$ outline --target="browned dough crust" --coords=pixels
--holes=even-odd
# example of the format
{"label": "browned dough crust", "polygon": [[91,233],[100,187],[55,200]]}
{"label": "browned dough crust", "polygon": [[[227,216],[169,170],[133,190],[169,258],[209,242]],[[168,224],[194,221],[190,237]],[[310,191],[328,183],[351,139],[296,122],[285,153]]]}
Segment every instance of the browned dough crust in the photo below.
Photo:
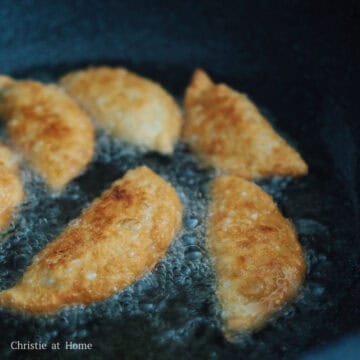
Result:
{"label": "browned dough crust", "polygon": [[94,149],[94,131],[93,126],[89,118],[80,108],[65,92],[55,85],[46,85],[33,81],[5,81],[0,81],[0,116],[4,121],[13,142],[27,160],[45,180],[52,189],[59,190],[75,177],[82,173],[93,157]]}
{"label": "browned dough crust", "polygon": [[237,175],[249,179],[265,177],[275,175],[301,176],[308,174],[308,167],[299,154],[283,139],[276,133],[270,124],[259,111],[253,102],[249,100],[247,96],[236,91],[223,84],[214,84],[205,72],[201,70],[196,70],[191,82],[186,91],[185,100],[185,107],[186,113],[182,136],[196,154],[206,163],[227,173]]}
{"label": "browned dough crust", "polygon": [[15,208],[22,202],[24,195],[22,184],[15,156],[6,146],[0,143],[0,231],[4,230],[8,225]]}
{"label": "browned dough crust", "polygon": [[179,136],[181,128],[181,114],[179,108],[174,100],[158,83],[139,76],[122,68],[99,67],[95,68],[91,67],[85,70],[72,72],[60,79],[60,83],[81,105],[85,110],[89,112],[98,125],[114,136],[137,145],[166,154],[171,154],[174,149],[174,145]]}
{"label": "browned dough crust", "polygon": [[212,199],[209,213],[208,246],[214,261],[217,280],[217,295],[222,308],[222,313],[225,335],[231,340],[234,333],[255,328],[263,324],[273,311],[290,299],[297,293],[304,277],[305,269],[304,255],[293,228],[289,221],[284,218],[278,209],[272,198],[256,185],[244,179],[233,176],[220,176],[211,183],[211,195]]}
{"label": "browned dough crust", "polygon": [[0,293],[0,305],[34,313],[45,313],[52,312],[65,305],[78,304],[85,304],[103,299],[128,286],[146,272],[151,270],[163,255],[182,224],[182,205],[173,187],[147,167],[143,166],[127,172],[123,178],[114,182],[110,189],[106,191],[85,210],[79,218],[71,222],[59,237],[44,248],[33,260],[20,281],[12,288]]}

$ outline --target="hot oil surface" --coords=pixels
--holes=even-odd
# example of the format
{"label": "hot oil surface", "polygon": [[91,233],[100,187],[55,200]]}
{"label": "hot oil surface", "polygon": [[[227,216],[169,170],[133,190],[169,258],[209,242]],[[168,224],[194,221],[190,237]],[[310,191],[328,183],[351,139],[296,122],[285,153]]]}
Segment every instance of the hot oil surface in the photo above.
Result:
{"label": "hot oil surface", "polygon": [[[346,198],[335,179],[324,180],[321,170],[322,158],[310,163],[310,176],[300,179],[275,178],[257,182],[276,200],[284,214],[293,221],[306,254],[307,266],[307,277],[300,295],[269,321],[263,329],[251,335],[243,335],[237,344],[229,344],[223,339],[219,324],[219,311],[215,296],[215,278],[205,245],[206,219],[208,198],[207,183],[216,174],[212,171],[200,168],[196,159],[183,144],[179,143],[173,156],[167,157],[152,153],[145,153],[128,144],[113,139],[98,131],[95,157],[87,171],[71,183],[62,194],[49,195],[40,178],[24,165],[22,171],[27,199],[8,230],[2,234],[3,241],[0,246],[0,289],[9,288],[19,279],[34,255],[57,236],[72,219],[115,180],[121,177],[129,169],[145,164],[169,181],[176,189],[184,206],[183,228],[172,244],[166,256],[154,270],[128,288],[99,303],[69,307],[49,316],[33,316],[14,313],[5,309],[0,309],[1,358],[18,356],[18,352],[10,349],[11,341],[60,343],[63,348],[66,341],[93,344],[93,351],[80,353],[68,350],[26,352],[27,358],[67,358],[73,356],[110,359],[119,357],[157,359],[183,358],[220,359],[244,356],[248,359],[290,357],[314,342],[313,335],[321,327],[330,334],[332,329],[326,328],[330,317],[342,300],[337,292],[340,278],[332,275],[339,271],[350,271],[346,264],[353,261],[349,249],[344,248],[342,240],[348,235],[344,229],[350,220]],[[55,80],[52,70],[44,69],[32,76],[46,81]],[[336,210],[339,203],[344,204],[341,211]],[[345,281],[345,287],[350,288],[352,284]],[[347,261],[341,260],[346,255]]]}

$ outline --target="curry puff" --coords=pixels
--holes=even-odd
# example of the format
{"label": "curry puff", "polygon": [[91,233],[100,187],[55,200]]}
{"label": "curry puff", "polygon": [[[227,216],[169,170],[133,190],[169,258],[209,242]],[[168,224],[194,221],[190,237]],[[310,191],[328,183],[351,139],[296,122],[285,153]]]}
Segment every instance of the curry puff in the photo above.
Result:
{"label": "curry puff", "polygon": [[244,179],[233,176],[220,176],[211,183],[211,203],[209,211],[208,238],[207,244],[213,259],[217,280],[217,294],[222,310],[222,317],[225,336],[231,341],[238,332],[249,330],[259,327],[277,308],[296,295],[304,277],[305,265],[303,252],[291,223],[282,216],[272,198],[256,185]]}
{"label": "curry puff", "polygon": [[12,83],[13,81],[14,80],[10,77],[5,75],[0,75],[0,91],[1,89],[1,88]]}
{"label": "curry puff", "polygon": [[252,101],[244,94],[238,92],[223,84],[214,84],[204,71],[196,70],[186,92],[185,99],[185,110],[186,114],[182,137],[189,145],[192,150],[206,163],[229,174],[236,175],[249,179],[265,177],[274,175],[291,176],[299,176],[307,174],[308,167],[299,154],[283,139],[276,133],[270,124],[263,116]]}
{"label": "curry puff", "polygon": [[0,117],[4,120],[11,139],[26,159],[44,179],[47,184],[54,190],[60,190],[75,177],[82,173],[93,156],[94,148],[94,130],[91,121],[86,113],[82,111],[73,99],[61,89],[54,85],[45,85],[35,81],[14,81],[6,77],[0,77]]}
{"label": "curry puff", "polygon": [[19,282],[13,288],[0,292],[0,305],[34,313],[46,313],[55,311],[65,305],[78,304],[85,304],[103,299],[128,286],[146,272],[151,270],[164,254],[181,225],[182,215],[182,205],[173,187],[147,167],[139,167],[126,173],[123,178],[114,182],[110,189],[106,191],[97,199],[76,220],[72,221],[59,237],[43,249],[34,259]]}
{"label": "curry puff", "polygon": [[4,230],[7,226],[15,209],[22,201],[24,197],[23,189],[16,159],[14,155],[7,147],[0,143],[0,231]]}
{"label": "curry puff", "polygon": [[122,68],[97,67],[69,73],[60,80],[60,84],[67,90],[92,117],[99,126],[115,137],[150,150],[157,151],[164,154],[171,154],[174,148],[174,144],[178,138],[181,128],[181,113],[174,99],[157,83],[139,76]]}

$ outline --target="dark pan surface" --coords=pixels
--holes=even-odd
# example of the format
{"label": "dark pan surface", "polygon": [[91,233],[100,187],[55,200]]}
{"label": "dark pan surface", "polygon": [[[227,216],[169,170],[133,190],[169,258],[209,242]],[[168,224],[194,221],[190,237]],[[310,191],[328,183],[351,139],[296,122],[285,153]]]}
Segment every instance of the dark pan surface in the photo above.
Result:
{"label": "dark pan surface", "polygon": [[[5,0],[1,10],[0,63],[1,71],[16,76],[51,81],[67,71],[91,64],[123,65],[159,81],[180,99],[194,67],[203,66],[217,80],[221,80],[250,95],[274,124],[299,150],[309,164],[310,176],[298,180],[280,179],[262,181],[261,185],[274,196],[285,215],[293,220],[306,253],[308,274],[301,296],[286,308],[262,330],[234,345],[226,343],[219,330],[218,311],[214,294],[214,278],[204,246],[204,220],[206,209],[206,183],[213,173],[199,169],[196,161],[183,145],[179,145],[174,156],[170,158],[136,152],[131,146],[110,140],[100,133],[96,157],[88,171],[71,184],[65,194],[51,198],[44,190],[41,180],[24,168],[23,174],[29,199],[22,209],[22,218],[15,222],[5,235],[6,241],[0,245],[0,288],[8,288],[19,278],[34,254],[55,237],[70,220],[78,215],[82,208],[129,168],[145,163],[175,184],[186,205],[185,221],[187,225],[153,273],[124,291],[103,302],[84,308],[76,307],[47,318],[22,317],[0,309],[1,358],[19,358],[19,352],[9,352],[9,344],[12,340],[55,342],[73,341],[94,343],[92,352],[24,352],[21,358],[168,359],[174,358],[225,359],[258,359],[291,358],[359,329],[360,312],[358,192],[356,168],[359,134],[354,118],[354,93],[350,85],[356,61],[348,33],[353,33],[353,11],[328,5],[325,12],[320,2],[312,6],[296,1],[287,6],[273,4],[257,9],[245,1],[236,7],[228,7],[212,2],[203,7],[184,2],[172,7],[157,2],[149,10],[135,1],[121,6],[110,0],[105,7],[91,1],[24,2],[16,8]],[[194,229],[194,218],[200,222]],[[353,354],[360,349],[353,346]]]}

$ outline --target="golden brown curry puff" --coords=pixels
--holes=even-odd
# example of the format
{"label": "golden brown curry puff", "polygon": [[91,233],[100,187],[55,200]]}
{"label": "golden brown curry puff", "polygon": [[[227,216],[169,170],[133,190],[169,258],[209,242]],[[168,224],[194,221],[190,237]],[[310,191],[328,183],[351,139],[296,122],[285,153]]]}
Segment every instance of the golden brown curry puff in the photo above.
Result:
{"label": "golden brown curry puff", "polygon": [[4,86],[11,84],[14,80],[10,77],[5,75],[0,75],[0,92],[1,90]]}
{"label": "golden brown curry puff", "polygon": [[214,84],[204,71],[196,69],[185,96],[185,107],[186,115],[182,136],[196,154],[207,163],[230,174],[237,175],[248,179],[259,178],[273,175],[294,176],[307,175],[308,167],[299,154],[283,139],[276,133],[270,124],[261,114],[255,105],[249,100],[247,96],[236,91],[223,84]]}
{"label": "golden brown curry puff", "polygon": [[78,219],[70,223],[63,233],[36,256],[20,281],[12,288],[0,293],[0,305],[34,313],[45,313],[54,311],[65,305],[76,304],[85,304],[104,299],[138,279],[143,273],[152,269],[165,252],[181,225],[182,215],[182,206],[174,188],[147,167],[139,167],[126,173],[122,179],[118,180],[86,209]]}
{"label": "golden brown curry puff", "polygon": [[305,269],[304,255],[293,228],[289,221],[284,218],[270,196],[263,191],[260,187],[244,179],[233,176],[220,176],[211,183],[211,196],[212,200],[209,212],[208,246],[213,258],[217,280],[217,295],[222,308],[222,313],[225,335],[231,340],[237,332],[253,329],[261,325],[273,312],[277,308],[296,294],[303,280]]}
{"label": "golden brown curry puff", "polygon": [[181,113],[174,99],[158,84],[148,79],[139,76],[122,68],[97,67],[69,73],[60,80],[61,85],[79,102],[84,109],[90,113],[98,125],[114,136],[137,145],[166,154],[172,153],[181,128]]}
{"label": "golden brown curry puff", "polygon": [[61,89],[54,85],[46,85],[33,81],[11,81],[0,81],[0,117],[4,120],[12,140],[27,160],[45,180],[48,185],[55,190],[59,190],[84,170],[92,158],[94,150],[94,129],[88,115],[83,112],[73,99]]}
{"label": "golden brown curry puff", "polygon": [[23,189],[20,176],[14,155],[7,147],[0,143],[0,231],[2,231],[9,223],[14,210],[22,201],[24,197]]}

